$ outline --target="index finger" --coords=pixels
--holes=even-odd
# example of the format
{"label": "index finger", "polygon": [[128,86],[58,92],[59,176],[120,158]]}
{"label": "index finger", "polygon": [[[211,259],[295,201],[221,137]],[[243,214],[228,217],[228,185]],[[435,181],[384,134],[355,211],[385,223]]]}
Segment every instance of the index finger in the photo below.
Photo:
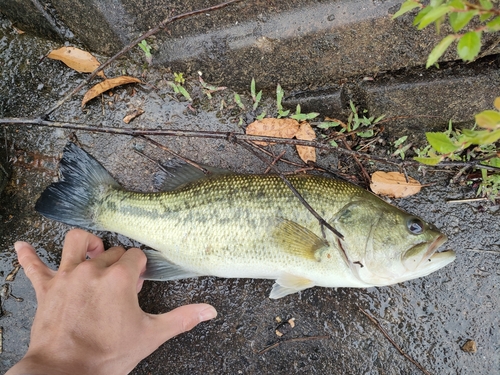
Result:
{"label": "index finger", "polygon": [[86,260],[87,251],[92,254],[100,253],[104,251],[104,246],[100,238],[92,234],[80,229],[73,229],[67,233],[64,243],[62,253],[61,261],[59,269],[63,271],[69,271],[75,268],[79,264]]}
{"label": "index finger", "polygon": [[132,248],[128,250],[123,255],[114,265],[120,265],[127,269],[127,271],[131,272],[130,276],[132,276],[134,280],[139,278],[140,274],[143,273],[146,267],[147,258],[143,251],[138,248]]}

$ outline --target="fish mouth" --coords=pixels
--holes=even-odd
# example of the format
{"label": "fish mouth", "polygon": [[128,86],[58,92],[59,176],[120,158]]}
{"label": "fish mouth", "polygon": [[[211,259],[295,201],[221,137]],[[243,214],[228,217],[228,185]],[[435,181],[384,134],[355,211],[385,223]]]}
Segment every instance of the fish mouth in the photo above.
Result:
{"label": "fish mouth", "polygon": [[[455,251],[449,250],[445,250],[438,252],[438,248],[447,241],[447,235],[441,234],[425,248],[426,244],[424,243],[417,245],[408,251],[407,253],[413,253],[413,256],[408,256],[403,262],[408,271],[411,271],[414,275],[414,277],[418,277],[425,276],[445,266],[453,261],[456,257]],[[421,251],[425,249],[424,255],[419,255],[421,261],[416,261],[416,253]]]}

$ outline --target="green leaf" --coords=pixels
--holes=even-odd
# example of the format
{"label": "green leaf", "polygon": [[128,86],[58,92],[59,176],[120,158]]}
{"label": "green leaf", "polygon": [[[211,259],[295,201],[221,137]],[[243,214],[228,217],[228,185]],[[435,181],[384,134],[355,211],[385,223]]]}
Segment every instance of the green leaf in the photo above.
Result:
{"label": "green leaf", "polygon": [[491,110],[488,110],[481,112],[475,116],[476,123],[481,127],[484,128],[489,129],[493,129],[491,130],[498,128],[500,129],[500,112],[495,111]]}
{"label": "green leaf", "polygon": [[304,114],[303,114],[299,112],[294,115],[290,116],[291,118],[296,120],[299,121],[303,121],[313,119],[320,115],[318,114],[320,113],[313,113],[315,112]]}
{"label": "green leaf", "polygon": [[430,12],[433,8],[429,6],[425,6],[427,7],[422,8],[413,21],[413,25],[416,26],[426,14]]}
{"label": "green leaf", "polygon": [[462,60],[467,61],[472,61],[478,54],[481,48],[481,32],[470,31],[465,34],[461,37],[457,47],[458,54]]}
{"label": "green leaf", "polygon": [[178,89],[181,94],[189,101],[192,101],[192,99],[190,95],[184,87],[180,85],[178,85]]}
{"label": "green leaf", "polygon": [[450,45],[456,38],[456,36],[454,35],[448,35],[439,42],[434,48],[430,54],[427,61],[426,68],[428,68],[436,63],[439,58],[443,55],[446,50]]}
{"label": "green leaf", "polygon": [[373,129],[369,129],[369,130],[363,132],[359,132],[356,134],[360,137],[364,138],[368,138],[372,137],[374,133]]}
{"label": "green leaf", "polygon": [[332,140],[331,139],[330,144],[331,146],[336,148],[337,146],[338,148],[338,145],[336,141]]}
{"label": "green leaf", "polygon": [[464,12],[454,12],[450,13],[449,18],[450,25],[451,25],[455,33],[456,32],[457,32],[467,25],[474,16],[478,14],[478,10],[470,10],[472,11]]}
{"label": "green leaf", "polygon": [[479,0],[479,1],[481,5],[485,10],[489,10],[493,8],[493,5],[491,1],[489,0]]}
{"label": "green leaf", "polygon": [[496,31],[500,31],[500,16],[498,16],[491,21],[486,24],[486,26],[488,29],[488,31],[492,31],[492,32]]}
{"label": "green leaf", "polygon": [[277,97],[277,105],[278,113],[280,110],[281,112],[283,108],[282,105],[282,100],[284,96],[284,91],[280,85],[278,83],[276,91]]}
{"label": "green leaf", "polygon": [[463,1],[464,0],[453,0],[449,2],[448,5],[452,6],[454,8],[462,10],[465,9],[465,5]]}
{"label": "green leaf", "polygon": [[322,122],[316,126],[319,128],[324,129],[328,129],[332,127],[336,127],[340,125],[340,122],[333,121],[329,122]]}
{"label": "green leaf", "polygon": [[413,0],[408,0],[402,4],[398,12],[397,12],[393,15],[392,19],[394,19],[412,10],[413,9],[421,6],[417,1]]}
{"label": "green leaf", "polygon": [[451,153],[460,148],[454,144],[448,137],[446,134],[438,132],[426,132],[426,137],[429,143],[436,151],[440,153],[445,154]]}
{"label": "green leaf", "polygon": [[403,143],[407,140],[408,136],[403,136],[399,138],[394,142],[394,147],[397,147]]}
{"label": "green leaf", "polygon": [[494,13],[492,12],[488,12],[481,14],[479,18],[480,21],[483,22],[487,20],[493,16],[494,16]]}
{"label": "green leaf", "polygon": [[444,16],[453,9],[452,7],[445,5],[434,8],[425,15],[422,18],[419,23],[418,28],[420,30]]}
{"label": "green leaf", "polygon": [[253,100],[255,101],[256,95],[255,80],[256,79],[252,78],[251,85],[251,95]]}
{"label": "green leaf", "polygon": [[442,156],[439,156],[435,157],[414,157],[413,159],[423,164],[430,165],[437,165],[443,158]]}

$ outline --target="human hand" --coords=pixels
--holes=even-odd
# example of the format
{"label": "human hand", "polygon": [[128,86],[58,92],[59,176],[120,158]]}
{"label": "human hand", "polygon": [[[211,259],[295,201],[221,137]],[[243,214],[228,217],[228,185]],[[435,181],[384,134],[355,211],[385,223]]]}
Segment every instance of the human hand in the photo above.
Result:
{"label": "human hand", "polygon": [[[214,318],[217,313],[212,306],[205,304],[195,304],[183,306],[164,314],[157,315],[147,314],[139,307],[137,294],[143,285],[139,275],[145,270],[146,257],[140,249],[133,248],[126,251],[121,247],[114,247],[104,252],[102,240],[91,234],[79,229],[67,232],[58,271],[51,270],[40,260],[32,246],[25,242],[16,242],[15,247],[19,261],[35,289],[38,306],[32,328],[30,345],[27,353],[21,361],[8,371],[6,375],[27,374],[108,374],[115,375],[127,374],[143,359],[172,337],[194,328],[198,323]],[[86,255],[92,259],[86,260]]]}

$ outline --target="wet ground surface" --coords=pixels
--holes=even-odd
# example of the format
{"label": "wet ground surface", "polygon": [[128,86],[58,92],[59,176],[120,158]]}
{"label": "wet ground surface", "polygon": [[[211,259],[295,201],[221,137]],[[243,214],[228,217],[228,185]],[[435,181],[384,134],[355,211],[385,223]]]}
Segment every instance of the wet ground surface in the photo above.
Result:
{"label": "wet ground surface", "polygon": [[[428,277],[393,286],[363,290],[314,288],[279,300],[270,300],[268,296],[273,282],[269,280],[223,279],[208,277],[165,283],[147,282],[140,295],[141,306],[148,312],[161,313],[186,303],[209,302],[220,312],[216,319],[168,342],[138,365],[133,374],[377,374],[418,374],[418,369],[401,355],[358,309],[368,310],[404,350],[432,374],[494,374],[500,371],[500,321],[498,313],[500,270],[500,209],[488,202],[453,204],[445,201],[474,196],[469,187],[449,184],[450,172],[429,172],[424,176],[411,169],[410,174],[425,183],[434,183],[419,194],[392,202],[434,224],[450,237],[445,247],[457,250],[457,261]],[[165,160],[169,158],[143,141],[126,136],[101,135],[57,129],[7,126],[5,132],[13,162],[13,175],[0,199],[0,279],[2,285],[9,285],[12,296],[3,289],[0,322],[3,332],[0,371],[5,371],[23,356],[28,344],[30,327],[36,306],[35,294],[21,269],[13,281],[6,281],[8,274],[15,268],[12,242],[19,240],[29,241],[35,246],[43,260],[55,268],[58,263],[63,239],[69,227],[43,218],[34,211],[34,203],[41,191],[57,177],[57,161],[66,142],[74,137],[112,173],[126,188],[151,191],[157,166],[133,151],[137,147],[155,158]],[[249,117],[234,104],[231,93],[224,91],[208,100],[194,79],[188,81],[187,88],[195,99],[192,110],[167,84],[173,75],[163,71],[143,71],[141,66],[123,58],[120,64],[106,72],[110,77],[122,74],[123,70],[152,84],[116,89],[112,98],[105,95],[102,101],[95,100],[82,110],[79,95],[56,114],[56,119],[100,125],[128,127],[121,121],[128,109],[140,107],[146,112],[130,124],[134,127],[237,131],[240,115],[245,120]],[[55,102],[68,88],[76,86],[83,78],[55,60],[37,61],[55,45],[24,35],[16,35],[4,21],[0,33],[0,117],[33,117]],[[240,172],[255,173],[264,171],[267,166],[238,146],[224,141],[182,138],[157,138],[171,149],[199,162]],[[122,236],[108,233],[99,233],[108,245],[121,244],[128,247],[138,244]],[[295,328],[281,328],[286,334],[281,338],[276,335],[277,316],[284,320],[295,318]],[[470,338],[478,344],[477,353],[465,353],[460,347]],[[338,165],[336,156],[320,155],[319,163],[328,166]],[[294,150],[288,149],[287,158],[296,159]],[[261,354],[261,350],[275,343],[279,345]],[[244,100],[248,108],[250,103],[247,92]],[[272,100],[268,99],[265,105],[272,107]],[[222,99],[227,105],[221,110]],[[414,135],[417,140],[423,132]]]}

